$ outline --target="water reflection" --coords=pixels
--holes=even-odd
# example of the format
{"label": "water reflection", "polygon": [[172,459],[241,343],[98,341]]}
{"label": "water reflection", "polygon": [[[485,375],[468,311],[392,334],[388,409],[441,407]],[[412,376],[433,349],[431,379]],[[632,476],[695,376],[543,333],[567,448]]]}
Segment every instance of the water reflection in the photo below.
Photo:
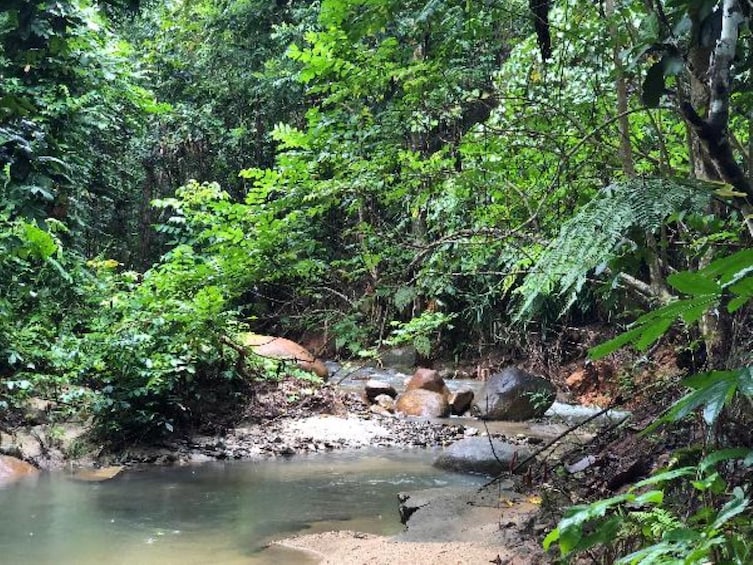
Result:
{"label": "water reflection", "polygon": [[0,489],[0,562],[7,564],[96,564],[287,563],[304,563],[302,556],[280,549],[258,553],[270,538],[302,530],[321,531],[338,527],[385,535],[400,531],[395,494],[399,491],[457,484],[477,484],[480,479],[445,473],[429,467],[430,451],[383,451],[299,456],[279,461],[216,463],[177,468],[157,468],[139,472],[128,472],[104,483],[73,482],[61,475],[44,475],[33,481],[16,483]]}

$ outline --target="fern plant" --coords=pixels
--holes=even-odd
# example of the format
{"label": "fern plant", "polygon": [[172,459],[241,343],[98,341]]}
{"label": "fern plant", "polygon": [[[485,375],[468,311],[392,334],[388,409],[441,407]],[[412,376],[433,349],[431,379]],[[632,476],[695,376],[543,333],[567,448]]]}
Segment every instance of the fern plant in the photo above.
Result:
{"label": "fern plant", "polygon": [[[738,519],[750,506],[749,492],[738,486],[731,489],[715,467],[732,462],[747,469],[753,466],[753,450],[743,446],[714,451],[697,465],[670,469],[633,485],[627,493],[586,505],[572,507],[544,541],[545,548],[556,542],[564,559],[595,546],[612,544],[618,531],[630,529],[641,538],[642,547],[614,562],[621,564],[651,564],[666,563],[703,564],[712,562],[751,563],[753,549],[748,541],[750,534],[750,519]],[[708,309],[724,304],[729,312],[734,312],[749,302],[753,296],[753,251],[747,249],[715,261],[697,272],[679,272],[667,280],[683,297],[640,317],[631,329],[614,339],[591,350],[591,358],[602,357],[628,343],[643,350],[658,340],[678,318],[686,323],[696,322]],[[643,433],[648,433],[659,425],[676,422],[702,407],[704,420],[710,427],[717,421],[724,408],[738,395],[753,399],[753,367],[746,366],[727,371],[717,371],[692,376],[684,382],[691,391],[675,403]],[[694,491],[700,509],[688,519],[683,519],[680,511],[664,504],[664,493],[669,483],[681,479]],[[722,504],[719,497],[724,495],[727,501]]]}
{"label": "fern plant", "polygon": [[564,298],[563,312],[570,308],[583,288],[590,272],[602,270],[615,259],[637,247],[639,243],[629,240],[630,231],[637,228],[642,233],[657,229],[673,215],[704,211],[712,193],[698,180],[658,179],[637,179],[612,184],[603,189],[600,194],[563,225],[559,234],[543,251],[517,291],[521,299],[516,315],[517,320],[528,318],[536,311],[545,297],[556,296]]}
{"label": "fern plant", "polygon": [[[719,464],[733,462],[748,467],[753,463],[753,451],[745,449],[727,449],[712,453],[696,465],[664,470],[634,485],[625,493],[609,498],[570,508],[554,530],[544,540],[545,549],[556,543],[559,547],[563,561],[569,562],[571,558],[598,545],[612,545],[627,538],[643,541],[641,548],[615,560],[617,565],[681,564],[692,565],[719,562],[720,556],[725,563],[748,563],[753,551],[748,540],[750,526],[749,521],[736,519],[748,509],[750,502],[749,493],[739,486],[727,493],[727,484],[716,469]],[[686,512],[691,499],[684,499],[683,504],[673,503],[671,494],[679,481],[685,481],[692,487],[693,499],[697,500],[699,509],[688,518]],[[723,496],[728,500],[716,509],[713,498]]]}

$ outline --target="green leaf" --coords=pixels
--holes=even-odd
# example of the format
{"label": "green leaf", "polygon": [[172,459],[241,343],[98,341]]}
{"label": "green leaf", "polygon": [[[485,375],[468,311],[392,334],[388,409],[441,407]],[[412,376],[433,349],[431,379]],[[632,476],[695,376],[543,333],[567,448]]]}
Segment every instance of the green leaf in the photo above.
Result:
{"label": "green leaf", "polygon": [[660,319],[653,323],[642,326],[642,331],[640,337],[635,341],[635,345],[638,350],[645,350],[656,341],[665,334],[667,330],[671,327],[675,320],[671,318],[666,318],[664,319]]}
{"label": "green leaf", "polygon": [[643,487],[659,484],[673,480],[680,477],[691,476],[695,476],[697,468],[690,466],[683,467],[659,472],[649,477],[638,482],[633,485],[633,489],[639,489]]}
{"label": "green leaf", "polygon": [[742,487],[736,487],[733,491],[733,498],[724,505],[717,516],[712,526],[714,530],[718,530],[722,526],[731,519],[745,511],[749,504],[750,500],[746,497]]}
{"label": "green leaf", "polygon": [[695,375],[683,383],[694,390],[673,404],[661,417],[656,420],[641,433],[649,433],[662,424],[679,421],[698,408],[704,406],[704,418],[709,426],[715,422],[724,406],[734,395],[741,383],[747,383],[750,379],[750,373],[747,368],[733,371],[715,371],[710,373]]}
{"label": "green leaf", "polygon": [[753,271],[753,249],[746,249],[716,260],[707,266],[703,271],[711,275],[719,276],[721,286],[727,286],[736,282]]}
{"label": "green leaf", "polygon": [[664,492],[660,490],[653,490],[642,493],[637,496],[633,502],[633,504],[638,505],[643,505],[647,504],[660,505],[663,503],[664,497]]}
{"label": "green leaf", "polygon": [[631,343],[642,334],[642,328],[638,327],[625,332],[608,341],[589,349],[588,355],[591,360],[598,360],[619,349],[626,344]]}
{"label": "green leaf", "polygon": [[560,536],[559,528],[555,528],[545,537],[542,544],[545,551],[548,551],[552,543],[557,542]]}
{"label": "green leaf", "polygon": [[735,459],[746,459],[749,457],[753,456],[753,449],[743,448],[729,448],[727,449],[717,450],[707,456],[699,462],[698,467],[700,473],[704,473],[709,469],[715,466],[720,462]]}
{"label": "green leaf", "polygon": [[681,292],[695,296],[712,294],[717,295],[721,293],[721,287],[717,282],[701,272],[684,271],[679,273],[672,274],[667,278],[667,282],[674,288]]}
{"label": "green leaf", "polygon": [[23,230],[24,238],[29,248],[34,256],[39,259],[48,259],[51,255],[57,251],[58,247],[53,237],[46,231],[30,223],[23,223]]}
{"label": "green leaf", "polygon": [[70,274],[65,269],[56,259],[52,257],[48,257],[47,261],[58,273],[62,277],[65,282],[71,283],[73,280]]}

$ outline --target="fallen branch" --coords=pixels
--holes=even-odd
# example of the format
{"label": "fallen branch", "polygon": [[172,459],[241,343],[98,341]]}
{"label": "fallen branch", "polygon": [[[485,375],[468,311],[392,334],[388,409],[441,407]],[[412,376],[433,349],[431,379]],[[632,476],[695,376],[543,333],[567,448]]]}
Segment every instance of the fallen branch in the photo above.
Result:
{"label": "fallen branch", "polygon": [[[519,469],[523,467],[540,455],[549,449],[555,444],[571,433],[613,409],[624,404],[626,400],[619,396],[611,402],[609,406],[596,413],[582,421],[572,426],[551,440],[537,451],[521,461],[511,468],[510,473],[514,474]],[[492,479],[479,488],[479,492],[505,477],[507,473],[500,473]],[[624,422],[624,419],[619,422]]]}

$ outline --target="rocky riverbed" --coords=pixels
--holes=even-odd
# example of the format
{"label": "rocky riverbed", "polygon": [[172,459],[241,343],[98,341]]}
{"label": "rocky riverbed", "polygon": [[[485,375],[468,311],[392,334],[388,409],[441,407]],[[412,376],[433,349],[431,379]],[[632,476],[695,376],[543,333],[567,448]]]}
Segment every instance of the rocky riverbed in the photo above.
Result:
{"label": "rocky riverbed", "polygon": [[388,447],[423,447],[447,445],[458,439],[478,434],[478,428],[460,424],[440,423],[373,415],[359,394],[342,391],[332,386],[312,388],[290,381],[257,394],[247,409],[248,417],[234,428],[213,433],[199,432],[182,437],[170,438],[148,445],[133,445],[110,451],[88,436],[86,423],[77,422],[55,423],[38,421],[34,424],[0,432],[0,452],[25,460],[42,469],[53,469],[71,465],[90,466],[185,463],[229,459],[248,459],[341,449],[381,446]]}

